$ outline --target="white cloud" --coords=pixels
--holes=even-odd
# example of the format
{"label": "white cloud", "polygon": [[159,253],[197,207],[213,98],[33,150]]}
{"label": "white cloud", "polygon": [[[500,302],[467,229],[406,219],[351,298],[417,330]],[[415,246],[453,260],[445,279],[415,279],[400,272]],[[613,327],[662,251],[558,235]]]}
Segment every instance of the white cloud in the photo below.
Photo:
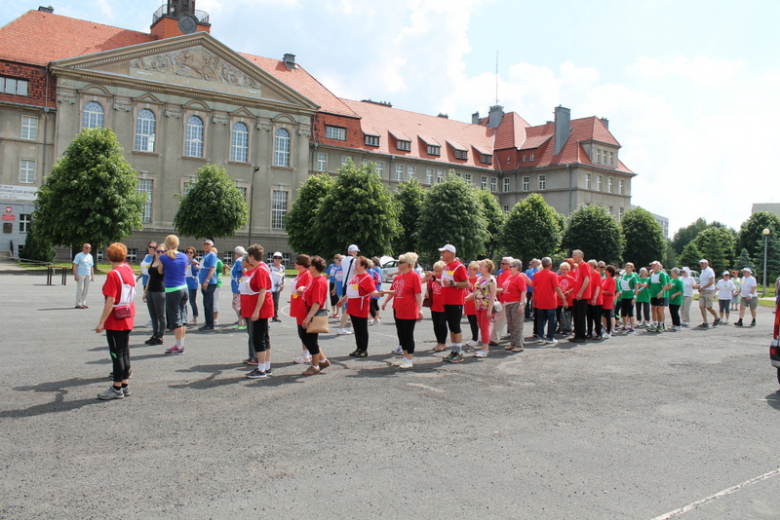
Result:
{"label": "white cloud", "polygon": [[627,72],[638,76],[659,79],[663,79],[673,75],[685,77],[699,86],[720,88],[723,82],[731,80],[745,65],[741,60],[733,61],[721,59],[715,59],[700,55],[692,58],[681,56],[666,62],[645,56],[640,57],[633,63],[626,67]]}

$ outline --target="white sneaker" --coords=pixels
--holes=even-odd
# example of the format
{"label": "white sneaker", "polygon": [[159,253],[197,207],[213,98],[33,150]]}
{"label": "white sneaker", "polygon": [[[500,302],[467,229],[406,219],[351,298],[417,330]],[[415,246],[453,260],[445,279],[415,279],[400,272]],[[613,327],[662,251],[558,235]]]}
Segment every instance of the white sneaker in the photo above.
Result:
{"label": "white sneaker", "polygon": [[472,340],[468,342],[467,341],[466,346],[471,347],[475,347],[479,345],[479,343],[473,340]]}
{"label": "white sneaker", "polygon": [[394,366],[399,366],[405,362],[406,360],[406,359],[402,357],[393,361],[392,364]]}
{"label": "white sneaker", "polygon": [[145,325],[144,323],[144,327],[152,327],[153,325],[152,320],[149,320]]}
{"label": "white sneaker", "polygon": [[373,326],[375,324],[375,320],[373,319],[369,319],[368,321],[368,325],[371,326]]}
{"label": "white sneaker", "polygon": [[215,326],[219,324],[218,320],[214,320],[214,324]]}
{"label": "white sneaker", "polygon": [[402,355],[403,353],[403,349],[401,345],[396,346],[391,352],[391,354],[396,355]]}
{"label": "white sneaker", "polygon": [[346,335],[351,334],[353,333],[351,329],[338,329],[337,334],[340,335]]}
{"label": "white sneaker", "polygon": [[403,359],[401,363],[398,366],[399,369],[409,369],[413,368],[413,363],[412,361],[405,358],[401,358]]}
{"label": "white sneaker", "polygon": [[488,357],[488,352],[486,351],[481,350],[477,350],[475,354],[475,357],[480,358],[484,358]]}
{"label": "white sneaker", "polygon": [[312,359],[311,356],[306,356],[302,354],[300,357],[295,360],[294,359],[294,363],[299,364],[310,364]]}
{"label": "white sneaker", "polygon": [[603,333],[601,337],[603,339],[607,339],[611,338],[611,335],[608,333]]}
{"label": "white sneaker", "polygon": [[558,344],[558,341],[554,339],[553,339],[546,342],[546,345],[553,346]]}

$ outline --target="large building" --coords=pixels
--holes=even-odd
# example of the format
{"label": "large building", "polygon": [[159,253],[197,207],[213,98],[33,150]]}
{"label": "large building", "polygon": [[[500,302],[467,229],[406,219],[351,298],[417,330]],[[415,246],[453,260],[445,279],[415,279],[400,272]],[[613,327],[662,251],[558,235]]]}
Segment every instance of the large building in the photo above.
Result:
{"label": "large building", "polygon": [[[301,183],[313,172],[336,173],[346,161],[375,163],[380,177],[391,186],[414,177],[427,186],[443,180],[450,172],[495,194],[505,212],[530,193],[541,193],[558,211],[567,214],[583,204],[600,204],[618,218],[630,207],[631,181],[635,174],[619,160],[620,145],[608,129],[608,120],[591,117],[571,120],[568,108],[554,108],[554,120],[534,127],[518,115],[495,105],[484,119],[475,113],[469,123],[400,110],[385,103],[339,99],[297,64],[291,53],[278,60],[235,52],[211,36],[209,18],[189,0],[170,0],[154,14],[149,34],[56,15],[50,7],[28,12],[0,29],[0,202],[5,208],[0,250],[17,255],[29,227],[35,193],[70,142],[83,128],[106,127],[114,130],[140,180],[139,189],[148,194],[143,217],[145,227],[126,240],[133,261],[149,239],[159,239],[171,232],[179,196],[184,196],[196,170],[206,162],[225,167],[250,204],[250,223],[235,236],[218,244],[226,254],[237,244],[258,241],[268,250],[291,255],[283,229],[284,217]],[[184,237],[183,243],[197,246],[197,239]]]}

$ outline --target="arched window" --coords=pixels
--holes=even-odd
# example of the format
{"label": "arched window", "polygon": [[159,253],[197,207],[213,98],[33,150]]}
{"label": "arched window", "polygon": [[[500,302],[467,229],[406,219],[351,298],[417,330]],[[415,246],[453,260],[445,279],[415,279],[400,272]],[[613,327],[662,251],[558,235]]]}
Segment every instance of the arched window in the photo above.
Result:
{"label": "arched window", "polygon": [[274,166],[290,167],[290,136],[286,129],[278,129],[275,135],[274,146]]}
{"label": "arched window", "polygon": [[136,122],[135,147],[136,151],[150,152],[154,152],[156,121],[154,113],[148,109],[143,109],[138,112]]}
{"label": "arched window", "polygon": [[203,121],[197,116],[191,116],[187,121],[185,139],[184,155],[190,157],[203,157],[203,148],[204,126]]}
{"label": "arched window", "polygon": [[92,101],[84,104],[82,120],[82,128],[102,128],[104,119],[104,109],[99,103]]}
{"label": "arched window", "polygon": [[244,163],[248,161],[248,127],[243,123],[239,122],[234,124],[231,139],[231,161]]}

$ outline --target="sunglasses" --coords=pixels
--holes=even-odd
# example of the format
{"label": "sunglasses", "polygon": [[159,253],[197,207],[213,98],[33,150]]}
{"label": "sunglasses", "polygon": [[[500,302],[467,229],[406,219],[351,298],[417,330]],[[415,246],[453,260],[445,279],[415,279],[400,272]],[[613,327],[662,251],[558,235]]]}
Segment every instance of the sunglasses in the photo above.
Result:
{"label": "sunglasses", "polygon": [[156,250],[156,253],[160,253],[161,254],[165,252],[164,250]]}
{"label": "sunglasses", "polygon": [[398,261],[399,266],[401,264],[405,264],[408,262],[404,261]]}

